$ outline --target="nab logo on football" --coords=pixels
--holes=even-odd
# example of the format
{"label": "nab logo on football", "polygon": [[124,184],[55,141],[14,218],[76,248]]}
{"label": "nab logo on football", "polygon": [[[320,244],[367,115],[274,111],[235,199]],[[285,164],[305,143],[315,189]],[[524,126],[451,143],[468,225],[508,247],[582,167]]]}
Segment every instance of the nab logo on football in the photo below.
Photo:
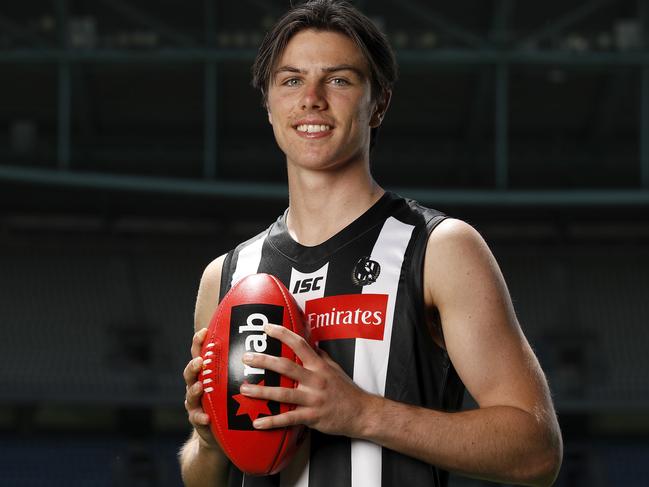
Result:
{"label": "nab logo on football", "polygon": [[230,347],[228,365],[228,396],[227,400],[228,422],[229,429],[238,430],[253,430],[252,421],[262,415],[274,415],[279,413],[279,404],[275,401],[268,401],[249,398],[240,394],[240,387],[243,382],[268,386],[280,386],[280,375],[272,371],[253,367],[243,364],[242,357],[245,352],[252,352],[263,353],[277,357],[281,357],[281,342],[268,336],[263,330],[265,323],[282,324],[284,310],[282,306],[266,304],[246,304],[232,307],[230,325]]}

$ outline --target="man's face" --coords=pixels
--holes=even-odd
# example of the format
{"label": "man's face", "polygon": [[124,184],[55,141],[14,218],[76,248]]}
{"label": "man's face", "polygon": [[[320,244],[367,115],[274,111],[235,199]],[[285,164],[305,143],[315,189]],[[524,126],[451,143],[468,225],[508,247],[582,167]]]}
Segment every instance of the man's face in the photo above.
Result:
{"label": "man's face", "polygon": [[275,67],[269,83],[267,109],[277,143],[286,155],[288,164],[314,170],[326,170],[358,160],[367,160],[369,156],[370,128],[380,124],[380,118],[372,102],[368,63],[362,53],[349,37],[336,32],[307,29],[299,32],[292,37]]}

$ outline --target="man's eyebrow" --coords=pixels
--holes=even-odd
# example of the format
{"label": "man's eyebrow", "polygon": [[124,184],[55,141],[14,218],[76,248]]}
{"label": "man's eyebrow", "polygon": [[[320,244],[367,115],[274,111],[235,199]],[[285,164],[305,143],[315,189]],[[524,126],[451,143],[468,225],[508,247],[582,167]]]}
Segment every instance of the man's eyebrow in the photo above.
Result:
{"label": "man's eyebrow", "polygon": [[328,73],[332,73],[340,71],[345,71],[345,70],[354,72],[361,79],[365,78],[365,74],[362,70],[357,67],[353,65],[344,64],[328,67],[322,69],[323,71]]}
{"label": "man's eyebrow", "polygon": [[[365,78],[365,74],[362,70],[357,67],[353,65],[347,64],[342,64],[340,65],[330,66],[322,68],[322,71],[326,73],[332,73],[340,71],[351,71],[356,74],[360,78]],[[275,76],[283,72],[305,74],[308,72],[306,70],[302,70],[296,67],[289,65],[285,65],[277,68],[274,72]]]}
{"label": "man's eyebrow", "polygon": [[304,73],[305,71],[299,69],[293,66],[287,65],[279,67],[274,71],[274,75],[276,75],[282,72],[300,73]]}

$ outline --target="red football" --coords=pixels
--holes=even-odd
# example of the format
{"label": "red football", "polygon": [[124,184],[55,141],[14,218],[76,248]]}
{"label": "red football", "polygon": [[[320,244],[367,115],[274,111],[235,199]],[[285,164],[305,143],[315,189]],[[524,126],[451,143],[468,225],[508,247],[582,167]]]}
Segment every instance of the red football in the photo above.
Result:
{"label": "red football", "polygon": [[266,274],[254,274],[241,279],[224,297],[212,317],[201,353],[204,360],[204,368],[200,376],[204,387],[202,407],[210,417],[211,430],[227,456],[243,472],[258,475],[267,475],[279,472],[292,458],[303,435],[304,427],[300,426],[267,430],[255,430],[251,422],[258,417],[278,414],[292,410],[294,405],[250,398],[240,394],[240,385],[245,382],[269,386],[296,387],[297,383],[293,380],[269,370],[259,369],[243,364],[242,355],[247,351],[263,353],[302,363],[293,351],[278,340],[267,336],[262,329],[265,323],[281,325],[301,335],[306,336],[301,312],[288,290],[276,277]]}

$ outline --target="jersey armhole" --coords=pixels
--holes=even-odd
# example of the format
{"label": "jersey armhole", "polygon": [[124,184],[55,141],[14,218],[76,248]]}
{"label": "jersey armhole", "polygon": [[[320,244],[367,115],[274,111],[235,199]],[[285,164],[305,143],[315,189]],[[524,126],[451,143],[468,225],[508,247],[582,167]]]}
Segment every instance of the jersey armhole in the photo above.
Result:
{"label": "jersey armhole", "polygon": [[219,304],[230,289],[232,276],[231,267],[234,250],[230,250],[227,254],[223,262],[221,272],[220,288],[219,297]]}
{"label": "jersey armhole", "polygon": [[[445,411],[459,411],[462,406],[465,388],[452,362],[445,348],[439,346],[431,336],[431,341],[442,351],[446,359],[444,376],[440,408]],[[427,222],[427,230],[426,245],[422,254],[421,271],[421,284],[422,288],[420,294],[422,311],[425,318],[425,305],[423,293],[424,271],[424,260],[426,253],[428,240],[436,227],[443,221],[449,217],[445,215],[437,215]],[[445,475],[448,480],[448,472],[440,470],[440,475]]]}
{"label": "jersey armhole", "polygon": [[428,243],[430,236],[436,227],[443,221],[449,217],[443,214],[437,214],[426,221],[425,226],[417,237],[418,240],[412,260],[412,273],[414,281],[413,287],[415,295],[417,309],[418,321],[421,325],[425,334],[430,337],[430,340],[434,347],[438,348],[446,357],[447,355],[445,348],[439,345],[432,335],[428,325],[428,317],[425,303],[424,292],[424,275],[425,271],[424,266]]}

